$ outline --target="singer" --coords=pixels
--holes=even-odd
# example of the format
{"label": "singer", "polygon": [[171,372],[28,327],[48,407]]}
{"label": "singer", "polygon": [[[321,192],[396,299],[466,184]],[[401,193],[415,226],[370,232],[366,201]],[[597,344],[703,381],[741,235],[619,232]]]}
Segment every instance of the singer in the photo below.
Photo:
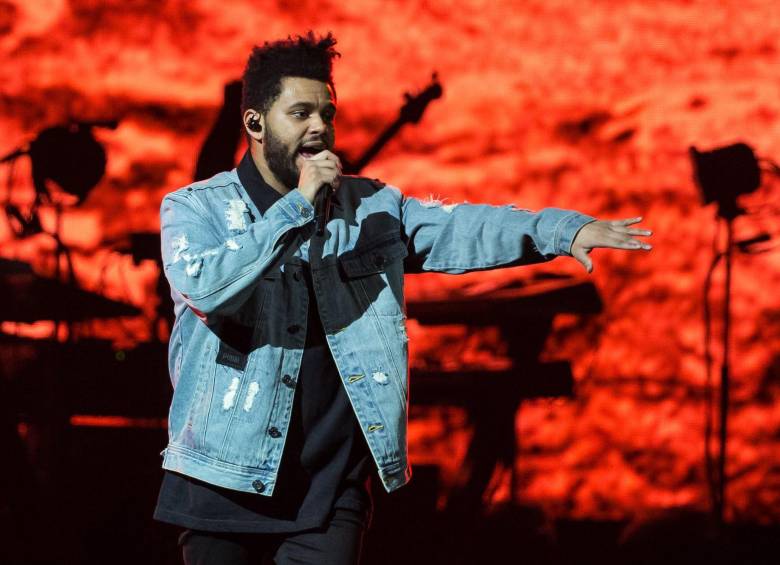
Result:
{"label": "singer", "polygon": [[403,272],[435,271],[453,274],[553,260],[557,255],[572,256],[592,271],[591,249],[650,250],[650,245],[635,238],[651,234],[634,226],[641,218],[601,221],[574,211],[550,208],[534,213],[511,206],[442,205],[405,196],[397,188],[367,178],[342,176],[339,158],[332,152],[337,98],[332,76],[336,39],[309,34],[254,47],[243,75],[243,121],[250,146],[237,168],[167,194],[161,206],[162,250],[165,273],[171,286],[176,318],[169,344],[169,368],[174,391],[169,418],[169,443],[163,454],[164,477],[154,517],[185,528],[179,540],[186,564],[249,564],[272,558],[276,563],[357,564],[371,509],[367,482],[374,479],[391,492],[410,480],[406,440],[408,366],[403,293]]}

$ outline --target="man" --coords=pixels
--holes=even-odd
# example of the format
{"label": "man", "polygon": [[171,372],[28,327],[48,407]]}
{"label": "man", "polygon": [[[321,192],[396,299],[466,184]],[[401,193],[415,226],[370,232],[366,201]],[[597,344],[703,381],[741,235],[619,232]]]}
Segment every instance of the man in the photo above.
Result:
{"label": "man", "polygon": [[[155,517],[188,528],[180,539],[186,563],[252,563],[271,556],[279,563],[357,563],[370,504],[365,482],[373,468],[388,492],[403,486],[410,478],[406,444],[407,396],[407,342],[403,304],[404,271],[462,272],[546,261],[558,255],[572,255],[591,271],[589,252],[592,248],[651,249],[634,238],[651,232],[631,227],[639,218],[605,223],[572,211],[547,209],[535,214],[514,208],[471,205],[446,206],[404,197],[398,189],[365,178],[341,176],[341,165],[333,150],[336,95],[331,73],[335,39],[311,34],[254,48],[244,73],[243,118],[250,148],[237,168],[166,195],[161,207],[163,259],[175,302],[176,320],[170,340],[169,368],[175,390],[169,416],[169,444],[164,453],[165,476]],[[334,188],[332,215],[321,235],[315,232],[315,197],[327,184]]]}

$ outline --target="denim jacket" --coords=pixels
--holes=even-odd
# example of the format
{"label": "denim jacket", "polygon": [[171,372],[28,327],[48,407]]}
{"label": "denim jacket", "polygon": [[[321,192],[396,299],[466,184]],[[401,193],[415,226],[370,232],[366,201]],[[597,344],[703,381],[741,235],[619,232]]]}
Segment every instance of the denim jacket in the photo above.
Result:
{"label": "denim jacket", "polygon": [[411,477],[407,454],[408,356],[404,308],[404,273],[426,271],[456,273],[540,262],[568,254],[577,231],[593,218],[572,211],[550,208],[534,213],[510,206],[450,205],[404,197],[397,188],[360,177],[344,177],[334,198],[333,214],[322,236],[315,235],[313,208],[298,190],[292,190],[260,215],[234,169],[167,194],[161,206],[163,268],[172,288],[176,318],[169,342],[169,368],[174,390],[169,417],[169,443],[163,454],[163,467],[222,487],[270,496],[274,491],[288,429],[305,340],[309,293],[300,269],[309,263],[319,313],[332,356],[383,483],[388,492],[403,486]]}

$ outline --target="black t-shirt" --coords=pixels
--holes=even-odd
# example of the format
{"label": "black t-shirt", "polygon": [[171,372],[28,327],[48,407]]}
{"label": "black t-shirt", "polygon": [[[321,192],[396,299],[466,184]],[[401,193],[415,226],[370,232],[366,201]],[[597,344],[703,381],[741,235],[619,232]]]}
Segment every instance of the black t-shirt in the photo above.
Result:
{"label": "black t-shirt", "polygon": [[[209,531],[275,533],[295,532],[322,526],[335,508],[347,508],[368,513],[372,507],[367,483],[371,468],[371,457],[329,350],[318,313],[309,268],[303,267],[310,295],[306,342],[297,383],[289,431],[274,493],[271,497],[222,488],[173,472],[165,471],[154,517],[158,520],[190,528]],[[239,179],[262,214],[282,196],[265,183],[247,151],[238,168]]]}

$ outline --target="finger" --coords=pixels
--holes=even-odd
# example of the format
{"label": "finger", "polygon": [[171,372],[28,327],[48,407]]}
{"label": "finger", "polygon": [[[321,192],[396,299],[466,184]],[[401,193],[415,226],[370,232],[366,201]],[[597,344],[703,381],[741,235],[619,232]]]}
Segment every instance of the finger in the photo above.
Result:
{"label": "finger", "polygon": [[624,235],[610,234],[606,234],[588,245],[589,248],[606,248],[632,250],[643,249],[651,249],[650,245],[643,242]]}
{"label": "finger", "polygon": [[636,241],[624,234],[620,234],[612,232],[604,235],[593,247],[625,248],[635,245],[631,242]]}
{"label": "finger", "polygon": [[588,273],[591,273],[593,270],[593,264],[591,259],[587,252],[580,248],[577,249],[572,251],[572,254],[575,259],[582,264]]}
{"label": "finger", "polygon": [[652,230],[643,229],[629,228],[622,226],[617,227],[613,226],[611,229],[616,232],[629,235],[636,236],[649,236],[653,234]]}
{"label": "finger", "polygon": [[328,150],[324,150],[312,156],[309,160],[324,161],[329,161],[337,163],[340,168],[341,166],[341,162],[339,157],[335,154]]}
{"label": "finger", "polygon": [[306,160],[312,161],[325,160],[329,159],[328,158],[328,154],[331,153],[327,150],[323,150],[311,156]]}
{"label": "finger", "polygon": [[318,166],[313,172],[312,178],[318,179],[321,183],[330,184],[334,190],[337,189],[341,178],[341,172],[338,168],[335,163],[330,162],[330,165]]}
{"label": "finger", "polygon": [[322,178],[326,178],[331,179],[334,177],[341,175],[341,171],[335,163],[330,162],[328,165],[322,165],[314,166],[312,165],[308,172],[309,175],[314,176],[318,176]]}
{"label": "finger", "polygon": [[338,163],[328,160],[323,160],[315,161],[309,160],[305,166],[311,167],[315,169],[326,170],[340,170]]}
{"label": "finger", "polygon": [[652,245],[649,244],[642,241],[631,238],[625,239],[613,246],[614,248],[632,250],[648,250],[652,249]]}
{"label": "finger", "polygon": [[644,217],[638,216],[640,217],[626,218],[627,219],[614,220],[608,223],[613,227],[617,227],[633,225],[642,221]]}
{"label": "finger", "polygon": [[313,161],[309,163],[309,166],[321,170],[332,170],[337,171],[341,174],[341,167],[339,163],[331,160],[319,160],[317,161]]}

